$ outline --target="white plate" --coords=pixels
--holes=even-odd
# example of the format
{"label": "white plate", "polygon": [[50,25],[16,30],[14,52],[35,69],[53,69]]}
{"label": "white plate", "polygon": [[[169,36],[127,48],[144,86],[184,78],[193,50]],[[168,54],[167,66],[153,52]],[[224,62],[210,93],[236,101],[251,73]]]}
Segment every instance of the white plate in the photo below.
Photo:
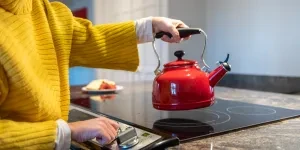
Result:
{"label": "white plate", "polygon": [[96,90],[92,90],[85,88],[87,87],[82,87],[82,91],[90,93],[108,93],[115,92],[115,93],[119,92],[124,89],[124,87],[119,85],[116,85],[116,89],[110,89]]}

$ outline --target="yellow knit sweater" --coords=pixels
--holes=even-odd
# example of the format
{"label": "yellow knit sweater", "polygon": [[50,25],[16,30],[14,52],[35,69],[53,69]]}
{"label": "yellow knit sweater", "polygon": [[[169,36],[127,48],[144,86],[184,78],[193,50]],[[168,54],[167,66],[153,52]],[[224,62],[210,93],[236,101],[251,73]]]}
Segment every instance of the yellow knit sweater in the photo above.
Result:
{"label": "yellow knit sweater", "polygon": [[135,31],[135,26],[133,21],[124,22],[115,24],[109,24],[94,26],[86,20],[73,17],[71,12],[67,7],[62,4],[57,2],[51,3],[46,0],[0,0],[0,99],[0,149],[52,149],[55,147],[56,129],[56,120],[61,118],[67,121],[68,117],[70,94],[69,90],[68,71],[69,67],[75,66],[79,66],[115,69],[122,70],[135,71],[139,63],[137,45],[137,39]]}

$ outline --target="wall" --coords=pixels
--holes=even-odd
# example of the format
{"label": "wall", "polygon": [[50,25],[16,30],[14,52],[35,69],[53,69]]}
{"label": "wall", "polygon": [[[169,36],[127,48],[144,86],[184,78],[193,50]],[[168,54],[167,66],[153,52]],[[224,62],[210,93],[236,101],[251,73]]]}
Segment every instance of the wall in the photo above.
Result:
{"label": "wall", "polygon": [[[105,0],[94,0],[95,14],[95,24],[107,23],[118,22],[129,20],[134,20],[150,16],[167,16],[167,5],[166,1],[154,0],[150,1],[130,0],[111,0],[109,1]],[[157,60],[153,51],[151,43],[144,44],[139,44],[138,47],[139,48],[140,64],[138,72],[132,73],[133,72],[122,71],[103,69],[97,69],[97,78],[105,78],[113,80],[117,82],[124,82],[134,80],[144,81],[145,80],[152,81],[154,77],[154,71],[157,65]],[[167,62],[168,59],[167,44],[159,41],[157,41],[156,45],[158,49],[159,54],[163,63]]]}
{"label": "wall", "polygon": [[[300,11],[300,1],[296,0],[288,0],[283,2],[282,0],[228,0],[224,1],[216,0],[190,0],[186,1],[174,0],[169,0],[169,16],[175,18],[181,19],[191,27],[201,28],[205,30],[208,35],[208,41],[206,57],[206,61],[213,69],[215,66],[215,61],[224,60],[228,52],[231,55],[230,60],[232,67],[231,73],[238,74],[264,75],[283,76],[300,76],[300,69],[296,69],[300,61],[298,58],[300,55],[300,32],[299,28],[300,24]],[[178,49],[184,49],[186,52],[186,58],[200,60],[203,37],[198,37],[194,36],[192,39],[181,44],[171,44],[169,57],[175,59],[173,52]]]}
{"label": "wall", "polygon": [[224,1],[216,0],[206,0],[206,29],[209,37],[208,52],[207,57],[210,65],[216,61],[224,58],[227,52],[231,54],[230,62],[232,65],[232,73],[239,74],[261,75],[282,76],[300,76],[300,69],[297,69],[300,62],[299,55],[300,57],[300,29],[300,1],[296,0],[288,0],[284,1],[280,0],[228,0]]}
{"label": "wall", "polygon": [[[180,0],[169,0],[168,2],[169,10],[168,8],[169,13],[169,17],[172,18],[181,20],[190,27],[193,28],[202,28],[205,32],[206,30],[206,9],[205,4],[206,6],[206,1],[202,0],[188,0],[184,1]],[[197,60],[200,64],[201,58],[201,54],[203,49],[204,37],[203,35],[194,35],[190,40],[177,44],[169,44],[169,55],[170,61],[176,60],[176,56],[175,58],[174,53],[176,50],[184,50],[185,54],[184,59],[188,59]]]}

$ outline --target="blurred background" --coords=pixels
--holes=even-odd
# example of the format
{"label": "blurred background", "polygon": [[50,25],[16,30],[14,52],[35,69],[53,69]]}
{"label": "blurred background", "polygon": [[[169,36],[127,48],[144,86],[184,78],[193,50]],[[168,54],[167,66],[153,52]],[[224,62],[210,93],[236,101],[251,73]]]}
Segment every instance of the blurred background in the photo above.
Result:
{"label": "blurred background", "polygon": [[[282,93],[295,93],[300,92],[300,28],[300,0],[196,0],[150,0],[146,1],[136,0],[60,0],[64,3],[72,10],[75,16],[87,18],[95,24],[117,22],[141,18],[151,16],[162,16],[181,20],[191,27],[196,28],[201,28],[207,33],[208,37],[207,49],[205,55],[205,60],[211,68],[216,67],[216,62],[224,60],[228,52],[230,56],[229,62],[232,66],[232,70],[219,84],[219,86],[277,92]],[[154,75],[154,71],[157,65],[157,61],[151,43],[139,45],[139,52],[141,63],[138,72],[135,73],[123,71],[100,69],[96,69],[77,67],[70,69],[70,85],[79,85],[86,84],[92,80],[98,78],[104,78],[120,82],[142,81],[141,82],[153,81]],[[174,51],[181,49],[186,52],[185,59],[192,59],[201,62],[200,58],[203,46],[204,39],[202,35],[195,35],[191,40],[178,44],[169,44],[159,41],[155,42],[163,64],[175,60]]]}

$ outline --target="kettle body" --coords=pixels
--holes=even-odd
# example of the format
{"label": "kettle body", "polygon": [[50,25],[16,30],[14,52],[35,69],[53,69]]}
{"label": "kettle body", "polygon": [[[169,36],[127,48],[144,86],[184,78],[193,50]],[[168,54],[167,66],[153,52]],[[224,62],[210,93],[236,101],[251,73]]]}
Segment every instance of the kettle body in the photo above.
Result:
{"label": "kettle body", "polygon": [[210,86],[209,79],[209,74],[200,70],[196,65],[187,65],[187,66],[176,68],[166,68],[157,76],[155,78],[153,82],[152,98],[153,108],[160,110],[187,110],[207,107],[211,106],[214,102],[214,87]]}

